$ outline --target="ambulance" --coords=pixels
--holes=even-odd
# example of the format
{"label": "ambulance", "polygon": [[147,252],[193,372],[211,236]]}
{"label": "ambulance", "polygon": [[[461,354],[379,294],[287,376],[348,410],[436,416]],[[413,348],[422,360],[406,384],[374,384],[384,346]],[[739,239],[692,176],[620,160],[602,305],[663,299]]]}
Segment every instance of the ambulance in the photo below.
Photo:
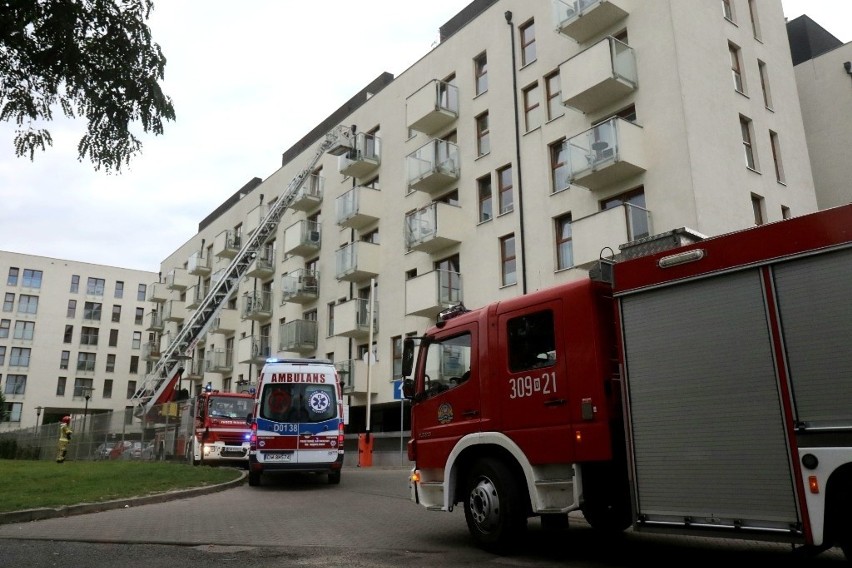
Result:
{"label": "ambulance", "polygon": [[336,485],[340,483],[344,452],[344,412],[340,379],[337,370],[330,360],[289,358],[285,359],[268,359],[260,373],[253,416],[249,417],[251,430],[249,449],[249,486],[259,486],[263,476],[294,472],[325,474],[329,484]]}

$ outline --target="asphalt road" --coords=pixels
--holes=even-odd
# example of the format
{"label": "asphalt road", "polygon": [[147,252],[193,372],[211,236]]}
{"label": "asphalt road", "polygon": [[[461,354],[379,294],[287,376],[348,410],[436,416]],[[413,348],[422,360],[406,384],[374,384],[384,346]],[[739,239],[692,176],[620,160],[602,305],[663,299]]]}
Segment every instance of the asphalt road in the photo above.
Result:
{"label": "asphalt road", "polygon": [[409,501],[405,468],[345,468],[340,486],[328,486],[322,478],[298,477],[276,480],[255,488],[244,485],[209,494],[68,517],[0,525],[0,567],[18,568],[58,566],[80,568],[101,568],[117,566],[156,568],[189,568],[232,565],[244,568],[285,566],[447,568],[474,566],[587,568],[649,566],[668,568],[769,565],[780,568],[804,566],[848,566],[839,550],[832,550],[810,560],[795,557],[787,545],[739,541],[626,533],[615,540],[601,541],[579,516],[572,518],[568,530],[546,532],[534,518],[521,548],[515,556],[496,556],[475,548],[469,539],[462,509],[449,513],[427,511]]}

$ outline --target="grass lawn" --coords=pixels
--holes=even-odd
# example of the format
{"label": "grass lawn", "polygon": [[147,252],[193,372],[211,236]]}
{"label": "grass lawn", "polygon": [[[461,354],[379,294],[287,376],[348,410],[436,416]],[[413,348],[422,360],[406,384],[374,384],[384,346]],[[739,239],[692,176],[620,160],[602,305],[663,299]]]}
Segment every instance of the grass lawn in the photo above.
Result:
{"label": "grass lawn", "polygon": [[182,463],[125,461],[71,461],[60,464],[50,461],[8,460],[0,459],[0,512],[5,512],[47,507],[52,508],[83,503],[93,503],[138,496],[144,496],[176,490],[214,485],[233,480],[241,476],[243,471],[234,468],[195,466]]}

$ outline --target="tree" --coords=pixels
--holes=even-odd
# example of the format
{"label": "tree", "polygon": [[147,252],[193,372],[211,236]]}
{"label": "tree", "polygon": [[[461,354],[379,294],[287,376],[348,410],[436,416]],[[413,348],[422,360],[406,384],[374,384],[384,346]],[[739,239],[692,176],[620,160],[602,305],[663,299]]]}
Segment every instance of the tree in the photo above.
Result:
{"label": "tree", "polygon": [[45,125],[57,111],[70,118],[85,117],[88,122],[87,129],[77,145],[78,161],[91,160],[95,170],[118,171],[141,151],[142,143],[130,127],[141,124],[142,131],[163,134],[163,120],[175,120],[172,100],[163,93],[158,81],[163,79],[166,60],[158,44],[154,43],[146,21],[153,7],[153,0],[0,0],[0,121],[16,123],[14,146],[17,157],[28,155],[32,162],[36,149],[43,151],[54,143]]}

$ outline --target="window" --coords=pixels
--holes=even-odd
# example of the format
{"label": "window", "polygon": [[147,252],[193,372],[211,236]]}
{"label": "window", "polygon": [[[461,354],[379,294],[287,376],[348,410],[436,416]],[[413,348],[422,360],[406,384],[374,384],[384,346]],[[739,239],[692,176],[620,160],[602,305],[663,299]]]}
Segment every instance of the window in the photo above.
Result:
{"label": "window", "polygon": [[58,377],[57,383],[56,394],[58,396],[64,396],[65,394],[67,379],[67,377]]}
{"label": "window", "polygon": [[498,181],[499,211],[501,215],[511,212],[513,209],[513,196],[512,173],[512,166],[507,166],[497,171]]}
{"label": "window", "polygon": [[486,53],[483,53],[474,58],[475,94],[477,96],[482,94],[488,90],[488,79],[487,58]]}
{"label": "window", "polygon": [[138,285],[137,294],[137,301],[144,301],[146,300],[146,296],[147,286],[144,284],[140,284]]}
{"label": "window", "polygon": [[608,210],[617,207],[625,207],[625,216],[627,224],[627,236],[630,241],[646,237],[650,235],[650,226],[648,212],[647,213],[644,191],[644,187],[640,187],[601,201],[601,210]]}
{"label": "window", "polygon": [[767,66],[763,61],[758,60],[759,73],[764,102],[767,109],[772,109],[772,104],[771,93],[769,85]]}
{"label": "window", "polygon": [[7,395],[24,395],[26,390],[27,375],[7,374],[4,392]]}
{"label": "window", "polygon": [[528,65],[536,60],[535,28],[533,19],[519,27],[521,46],[521,52],[522,66]]}
{"label": "window", "polygon": [[144,313],[144,308],[138,306],[135,310],[135,316],[134,323],[137,325],[142,325],[143,321]]}
{"label": "window", "polygon": [[69,292],[72,293],[78,293],[79,289],[80,277],[79,275],[72,275],[71,280],[71,282]]}
{"label": "window", "polygon": [[790,219],[791,217],[791,212],[789,207],[781,205],[781,210],[782,218],[785,219]]}
{"label": "window", "polygon": [[14,308],[15,293],[6,293],[4,299],[3,312],[12,312]]}
{"label": "window", "polygon": [[5,402],[0,413],[0,421],[13,423],[11,422],[20,423],[21,418],[23,403],[13,402]]}
{"label": "window", "polygon": [[500,238],[501,286],[515,285],[517,281],[516,266],[515,239],[514,235],[510,235]]}
{"label": "window", "polygon": [[569,177],[570,171],[568,161],[568,148],[565,139],[562,139],[550,145],[550,159],[551,175],[552,193],[556,193],[569,187]]}
{"label": "window", "polygon": [[93,385],[93,379],[87,378],[76,378],[72,395],[74,397],[83,397],[87,396],[91,397],[92,391],[94,390]]}
{"label": "window", "polygon": [[28,367],[30,362],[31,348],[11,347],[9,365],[13,367]]}
{"label": "window", "polygon": [[743,116],[740,116],[740,123],[746,164],[749,169],[756,170],[757,168],[752,142],[751,120]]}
{"label": "window", "polygon": [[23,278],[22,285],[25,287],[39,289],[41,288],[43,271],[38,270],[24,269],[23,274]]}
{"label": "window", "polygon": [[19,272],[19,268],[15,267],[10,267],[7,279],[7,286],[17,286],[18,282]]}
{"label": "window", "polygon": [[755,39],[760,40],[761,38],[761,34],[760,27],[755,0],[748,0],[748,5],[750,18],[753,31],[753,35]]}
{"label": "window", "polygon": [[120,323],[121,313],[121,306],[119,305],[113,305],[112,310],[112,316],[111,321],[116,323]]}
{"label": "window", "polygon": [[140,349],[141,347],[142,333],[139,331],[134,331],[132,337],[132,349]]}
{"label": "window", "polygon": [[122,281],[116,281],[114,296],[116,298],[123,298],[124,290],[124,282]]}
{"label": "window", "polygon": [[15,321],[14,336],[13,334],[14,339],[25,340],[32,340],[34,335],[35,322],[31,321]]}
{"label": "window", "polygon": [[105,279],[89,277],[87,280],[87,285],[86,294],[89,295],[103,296],[105,287]]}
{"label": "window", "polygon": [[460,258],[458,254],[455,254],[434,264],[434,269],[439,273],[439,291],[438,298],[440,303],[445,304],[458,304],[461,300],[461,279]]}
{"label": "window", "polygon": [[572,220],[571,213],[558,217],[555,222],[557,261],[557,270],[568,269],[574,265],[573,257]]}
{"label": "window", "polygon": [[69,369],[70,351],[61,351],[60,369]]}
{"label": "window", "polygon": [[102,304],[94,302],[85,302],[84,307],[84,313],[83,318],[84,320],[99,321],[101,320]]}
{"label": "window", "polygon": [[493,216],[493,210],[492,212],[493,203],[491,179],[490,175],[478,179],[477,181],[479,210],[479,222],[489,221]]}
{"label": "window", "polygon": [[37,314],[38,308],[39,297],[30,295],[21,294],[19,297],[18,312],[20,314]]}
{"label": "window", "polygon": [[785,177],[781,152],[779,137],[776,132],[770,131],[770,139],[774,165],[777,182],[784,184],[785,182]]}
{"label": "window", "polygon": [[77,301],[72,299],[71,298],[68,302],[66,317],[68,318],[72,318],[72,319],[76,317],[76,313]]}
{"label": "window", "polygon": [[4,338],[8,338],[11,325],[11,320],[7,319],[2,319],[0,322],[0,339]]}
{"label": "window", "polygon": [[765,223],[764,216],[764,201],[762,197],[753,193],[751,196],[752,209],[753,207],[754,221],[755,225],[761,225]]}
{"label": "window", "polygon": [[537,368],[549,367],[556,363],[554,316],[551,310],[546,310],[528,314],[509,320],[506,324],[506,329],[508,349],[508,365],[510,372],[515,373]]}
{"label": "window", "polygon": [[540,92],[538,83],[534,83],[523,90],[524,113],[525,121],[525,125],[526,133],[541,126],[542,122],[542,111],[540,103]]}
{"label": "window", "polygon": [[96,355],[95,353],[81,352],[78,355],[76,370],[80,372],[95,372]]}
{"label": "window", "polygon": [[548,122],[564,114],[564,107],[561,102],[561,84],[559,72],[557,71],[544,78],[546,92],[547,118]]}
{"label": "window", "polygon": [[89,327],[83,326],[81,329],[81,336],[80,345],[87,345],[96,346],[98,343],[99,329],[94,327]]}
{"label": "window", "polygon": [[118,329],[112,329],[110,330],[109,341],[109,347],[117,347],[118,343],[118,339],[119,331]]}
{"label": "window", "polygon": [[139,356],[135,356],[131,356],[130,362],[129,371],[132,374],[138,374],[138,370]]}
{"label": "window", "polygon": [[1,366],[5,365],[6,351],[6,346],[0,346],[0,366]]}
{"label": "window", "polygon": [[489,119],[488,111],[476,117],[477,152],[477,156],[481,156],[490,153],[490,142]]}
{"label": "window", "polygon": [[402,378],[402,360],[403,340],[401,336],[396,336],[391,338],[392,368],[392,380],[398,380]]}
{"label": "window", "polygon": [[102,396],[105,399],[110,399],[112,396],[113,383],[113,379],[105,379],[103,387]]}
{"label": "window", "polygon": [[745,94],[742,72],[741,71],[741,64],[740,49],[733,44],[729,44],[729,48],[731,63],[732,74],[735,88],[736,91]]}
{"label": "window", "polygon": [[731,2],[731,0],[722,0],[723,15],[728,21],[734,22],[734,18],[733,9]]}
{"label": "window", "polygon": [[63,343],[72,343],[74,325],[66,325],[65,327]]}

